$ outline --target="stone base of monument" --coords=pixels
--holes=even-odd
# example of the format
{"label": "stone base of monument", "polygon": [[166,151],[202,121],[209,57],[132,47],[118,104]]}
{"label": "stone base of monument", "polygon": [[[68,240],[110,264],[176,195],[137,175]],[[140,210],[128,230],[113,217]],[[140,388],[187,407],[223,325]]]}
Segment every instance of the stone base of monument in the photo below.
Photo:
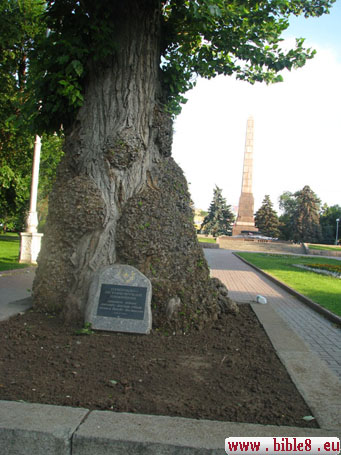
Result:
{"label": "stone base of monument", "polygon": [[24,232],[20,233],[21,238],[20,249],[20,254],[19,261],[20,263],[37,264],[37,258],[40,251],[41,245],[41,240],[44,234],[38,233],[33,233]]}
{"label": "stone base of monument", "polygon": [[152,292],[152,287],[149,279],[138,270],[132,266],[115,264],[104,268],[97,273],[91,284],[88,301],[85,313],[85,323],[91,323],[91,328],[99,330],[138,333],[147,334],[150,332],[152,325],[151,302]]}

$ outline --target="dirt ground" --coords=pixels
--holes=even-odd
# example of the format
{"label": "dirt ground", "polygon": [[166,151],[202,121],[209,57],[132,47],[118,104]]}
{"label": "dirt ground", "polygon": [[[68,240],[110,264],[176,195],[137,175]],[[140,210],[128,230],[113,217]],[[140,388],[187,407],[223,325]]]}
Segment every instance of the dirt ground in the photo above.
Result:
{"label": "dirt ground", "polygon": [[103,332],[85,336],[76,335],[74,328],[63,326],[58,318],[32,311],[0,323],[0,399],[82,407],[93,409],[227,421],[312,427],[317,427],[317,423],[303,420],[311,412],[296,389],[249,305],[241,305],[241,311],[237,316],[225,315],[210,328],[189,334],[168,334],[154,331],[149,335],[137,335]]}

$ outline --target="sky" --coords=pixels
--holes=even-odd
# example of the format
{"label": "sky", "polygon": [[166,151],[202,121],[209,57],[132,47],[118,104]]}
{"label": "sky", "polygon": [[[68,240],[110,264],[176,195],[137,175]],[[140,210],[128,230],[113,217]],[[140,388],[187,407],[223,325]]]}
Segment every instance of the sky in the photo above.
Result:
{"label": "sky", "polygon": [[296,192],[308,184],[321,200],[330,206],[341,203],[341,0],[337,0],[330,13],[319,18],[293,18],[288,29],[283,36],[289,42],[296,37],[305,37],[305,47],[317,49],[317,55],[302,68],[283,73],[284,82],[270,85],[261,84],[253,85],[225,76],[220,76],[210,80],[198,79],[196,87],[185,95],[188,100],[174,124],[173,157],[184,171],[195,207],[208,210],[215,186],[219,187],[228,204],[236,207],[240,198],[247,118],[252,115],[254,119],[254,145],[253,192],[255,200],[255,212],[260,207],[265,195],[269,195],[275,209],[279,212],[278,197],[285,191]]}

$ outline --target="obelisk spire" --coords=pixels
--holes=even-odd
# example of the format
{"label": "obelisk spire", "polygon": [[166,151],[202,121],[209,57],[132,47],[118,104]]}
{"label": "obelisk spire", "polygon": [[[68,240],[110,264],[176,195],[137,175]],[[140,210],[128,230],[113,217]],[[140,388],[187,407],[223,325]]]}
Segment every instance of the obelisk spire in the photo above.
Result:
{"label": "obelisk spire", "polygon": [[254,121],[252,116],[250,116],[247,121],[246,137],[245,141],[244,162],[243,168],[242,187],[242,193],[252,193],[252,182],[253,160],[253,143],[254,125]]}
{"label": "obelisk spire", "polygon": [[253,144],[254,122],[253,118],[251,115],[247,121],[246,137],[245,144],[244,158],[242,182],[241,197],[240,195],[238,213],[237,219],[232,231],[232,236],[243,234],[241,233],[256,232],[259,230],[255,226],[253,213],[254,211],[254,200],[252,190],[253,159]]}

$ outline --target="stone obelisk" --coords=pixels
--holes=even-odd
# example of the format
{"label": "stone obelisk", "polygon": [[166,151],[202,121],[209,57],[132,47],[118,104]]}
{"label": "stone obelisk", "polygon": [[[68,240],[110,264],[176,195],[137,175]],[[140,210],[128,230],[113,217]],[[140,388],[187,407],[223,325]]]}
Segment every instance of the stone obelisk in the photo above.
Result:
{"label": "stone obelisk", "polygon": [[239,201],[238,215],[232,231],[232,236],[256,232],[259,230],[255,227],[254,218],[254,199],[252,191],[253,154],[253,145],[254,123],[253,117],[251,115],[247,121],[247,125],[245,147],[241,195]]}

